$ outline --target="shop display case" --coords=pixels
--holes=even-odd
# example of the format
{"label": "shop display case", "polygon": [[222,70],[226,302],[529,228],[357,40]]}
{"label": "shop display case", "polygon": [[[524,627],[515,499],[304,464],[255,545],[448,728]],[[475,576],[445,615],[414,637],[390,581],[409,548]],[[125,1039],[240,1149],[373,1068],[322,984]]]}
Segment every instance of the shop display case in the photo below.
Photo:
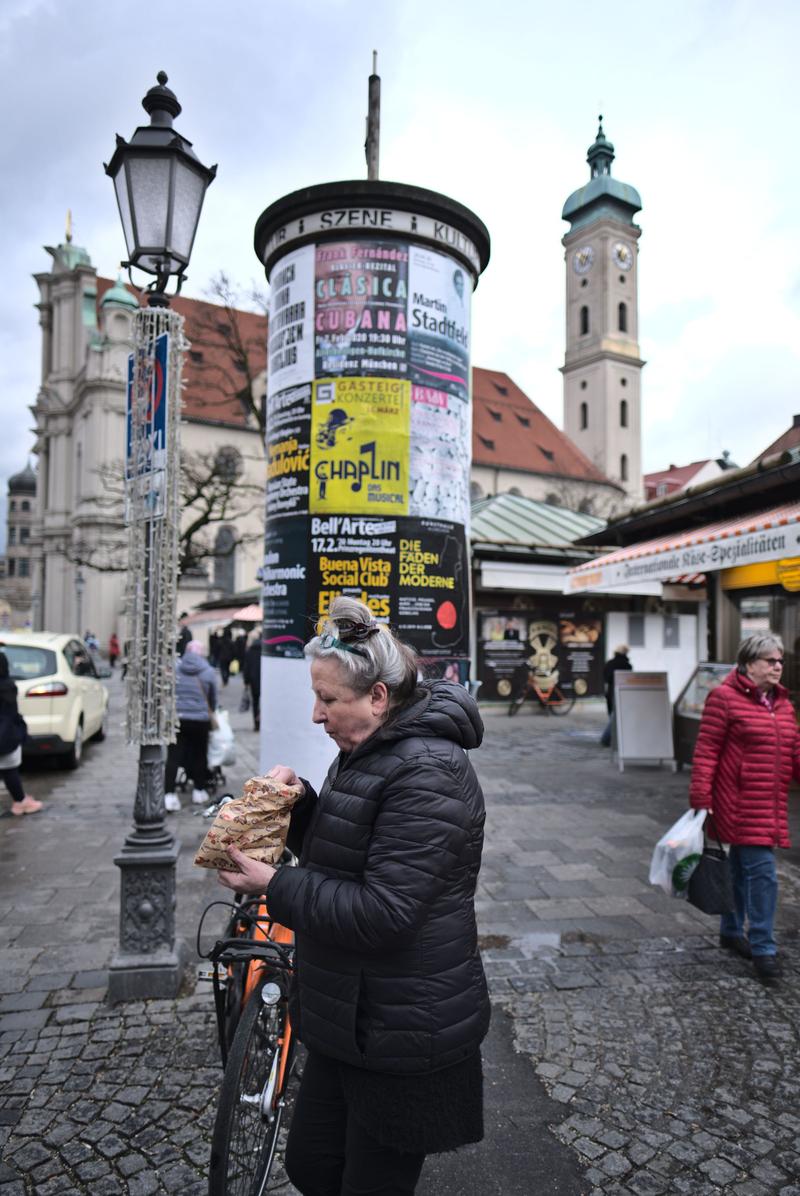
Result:
{"label": "shop display case", "polygon": [[701,715],[709,692],[718,686],[730,672],[734,666],[728,663],[711,663],[705,662],[698,665],[674,705],[674,732],[675,754],[678,768],[691,764],[698,733]]}

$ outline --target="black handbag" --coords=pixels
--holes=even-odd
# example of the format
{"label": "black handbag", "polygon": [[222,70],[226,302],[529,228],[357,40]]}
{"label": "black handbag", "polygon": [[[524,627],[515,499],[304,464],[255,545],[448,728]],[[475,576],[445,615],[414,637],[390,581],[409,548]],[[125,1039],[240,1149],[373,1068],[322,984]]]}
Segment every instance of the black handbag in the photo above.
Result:
{"label": "black handbag", "polygon": [[689,878],[687,896],[689,902],[706,914],[717,915],[733,912],[735,907],[732,873],[729,858],[715,834],[716,846],[706,843],[699,861]]}

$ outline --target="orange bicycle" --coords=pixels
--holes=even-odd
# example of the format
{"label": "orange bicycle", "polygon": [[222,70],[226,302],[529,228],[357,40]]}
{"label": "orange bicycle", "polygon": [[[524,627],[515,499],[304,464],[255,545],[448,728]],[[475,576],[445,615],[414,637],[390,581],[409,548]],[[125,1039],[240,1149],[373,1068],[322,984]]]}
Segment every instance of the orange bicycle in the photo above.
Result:
{"label": "orange bicycle", "polygon": [[[263,1196],[274,1160],[296,1045],[288,1010],[288,986],[294,967],[294,933],[270,918],[263,895],[226,902],[212,902],[204,912],[198,931],[198,954],[209,961],[208,977],[213,984],[220,1050],[224,1072],[213,1133],[209,1175],[209,1196]],[[211,908],[223,904],[232,911],[225,935],[206,954],[199,949],[203,921]],[[284,864],[297,862],[291,856]]]}
{"label": "orange bicycle", "polygon": [[533,695],[546,712],[559,716],[569,713],[572,709],[576,700],[574,695],[567,696],[558,683],[558,675],[540,681],[533,672],[528,671],[521,684],[511,699],[508,712],[509,716],[513,716],[517,714],[529,694]]}

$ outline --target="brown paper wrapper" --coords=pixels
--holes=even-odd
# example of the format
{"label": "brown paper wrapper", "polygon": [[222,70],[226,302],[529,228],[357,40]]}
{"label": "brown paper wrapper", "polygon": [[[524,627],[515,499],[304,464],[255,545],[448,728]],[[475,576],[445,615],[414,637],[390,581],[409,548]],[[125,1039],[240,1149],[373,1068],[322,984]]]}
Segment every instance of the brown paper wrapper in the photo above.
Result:
{"label": "brown paper wrapper", "polygon": [[293,805],[304,792],[303,785],[290,786],[282,784],[267,775],[250,779],[245,783],[242,797],[226,804],[218,813],[198,850],[194,863],[201,867],[235,872],[239,870],[227,852],[229,846],[235,847],[255,861],[273,865],[277,863],[284,849]]}

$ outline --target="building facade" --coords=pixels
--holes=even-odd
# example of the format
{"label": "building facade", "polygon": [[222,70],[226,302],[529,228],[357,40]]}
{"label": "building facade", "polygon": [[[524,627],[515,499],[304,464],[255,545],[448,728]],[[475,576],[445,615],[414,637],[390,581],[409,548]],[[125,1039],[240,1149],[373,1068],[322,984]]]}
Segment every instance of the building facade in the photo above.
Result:
{"label": "building facade", "polygon": [[29,462],[25,469],[10,478],[8,484],[6,542],[6,553],[3,563],[0,597],[3,601],[0,619],[3,625],[12,628],[31,626],[33,620],[32,597],[32,544],[31,539],[35,515],[37,480],[36,474]]}
{"label": "building facade", "polygon": [[642,498],[641,405],[640,377],[643,366],[638,343],[638,243],[641,231],[632,218],[642,207],[637,190],[611,177],[614,148],[604,135],[601,116],[596,139],[587,152],[591,180],[568,197],[561,216],[570,223],[570,230],[564,237],[566,280],[566,346],[563,373],[564,430],[569,438],[603,475],[622,486],[632,503]]}
{"label": "building facade", "polygon": [[[90,628],[104,645],[112,632],[125,635],[126,537],[123,506],[127,367],[133,319],[139,300],[124,284],[99,278],[86,250],[69,242],[50,248],[51,269],[35,276],[40,292],[39,312],[42,331],[41,384],[33,410],[40,481],[31,533],[34,615],[36,628],[79,633]],[[177,299],[172,306],[185,316],[188,347],[185,359],[181,445],[184,482],[183,531],[198,524],[196,554],[181,575],[179,603],[186,608],[201,600],[253,586],[262,552],[264,459],[261,433],[241,397],[242,375],[232,341],[231,314],[224,306]],[[264,317],[236,312],[241,352],[264,358]],[[226,474],[237,482],[226,507]]]}

